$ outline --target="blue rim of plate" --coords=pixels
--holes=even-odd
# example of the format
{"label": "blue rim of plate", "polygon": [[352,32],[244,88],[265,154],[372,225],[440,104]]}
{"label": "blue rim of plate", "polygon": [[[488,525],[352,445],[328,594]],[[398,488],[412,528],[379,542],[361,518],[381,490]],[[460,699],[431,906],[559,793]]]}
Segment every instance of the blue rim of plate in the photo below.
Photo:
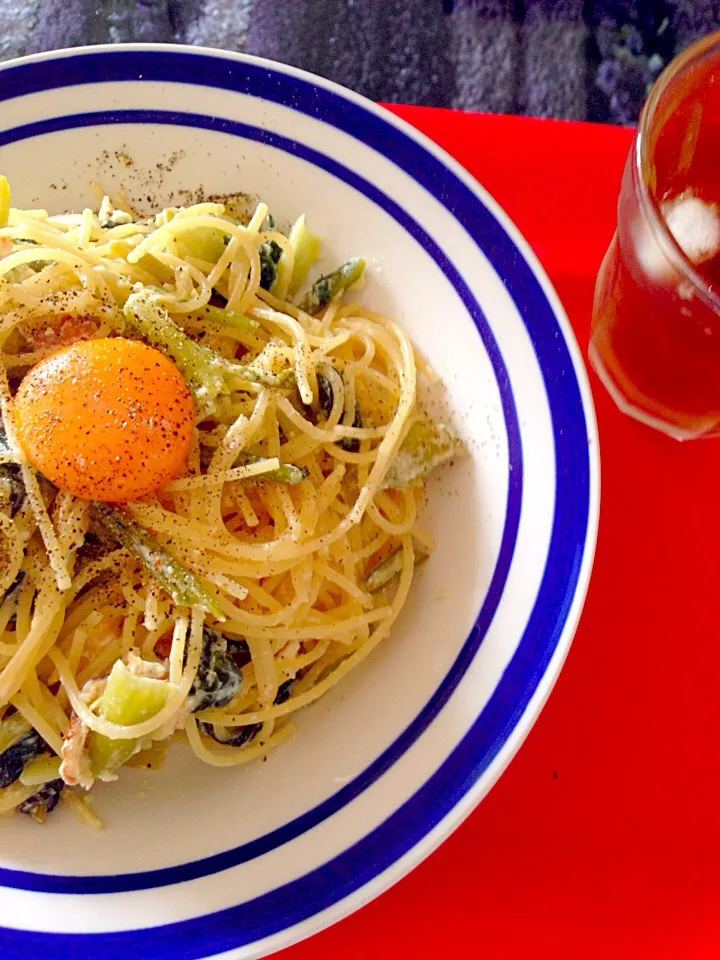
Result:
{"label": "blue rim of plate", "polygon": [[[574,599],[586,550],[592,551],[590,508],[593,482],[588,447],[590,436],[585,406],[565,334],[535,272],[490,209],[454,171],[398,123],[332,84],[247,58],[158,48],[70,53],[5,67],[2,100],[76,84],[136,80],[194,84],[239,92],[291,107],[357,138],[395,163],[448,209],[490,261],[512,297],[530,336],[544,380],[552,421],[556,460],[555,511],[546,567],[526,629],[512,659],[484,710],[444,763],[413,796],[370,833],[324,865],[264,895],[213,914],[148,929],[89,934],[61,934],[0,928],[3,960],[24,959],[44,949],[61,949],[68,955],[101,948],[106,960],[124,960],[128,949],[140,946],[154,960],[204,958],[267,938],[312,917],[363,887],[417,845],[467,794],[509,738],[533,696],[558,645]],[[55,130],[102,123],[140,122],[200,126],[253,139],[296,153],[349,182],[401,222],[437,261],[469,310],[492,361],[503,404],[511,466],[503,541],[487,597],[460,655],[427,706],[391,747],[354,781],[313,810],[252,844],[189,864],[116,877],[60,877],[0,869],[0,885],[29,890],[59,893],[115,892],[144,889],[206,875],[267,852],[320,822],[354,798],[398,759],[438,713],[469,666],[497,608],[512,560],[522,499],[522,451],[514,401],[505,365],[482,311],[448,258],[410,216],[380,191],[328,157],[269,131],[211,116],[131,110],[55,118],[0,133],[0,145]]]}

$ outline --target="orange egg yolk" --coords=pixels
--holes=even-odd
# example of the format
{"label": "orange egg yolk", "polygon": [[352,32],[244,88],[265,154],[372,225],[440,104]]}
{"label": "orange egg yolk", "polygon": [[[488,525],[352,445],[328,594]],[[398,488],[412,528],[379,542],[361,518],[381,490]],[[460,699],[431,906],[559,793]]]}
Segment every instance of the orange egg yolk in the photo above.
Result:
{"label": "orange egg yolk", "polygon": [[158,351],[139,342],[117,337],[78,342],[55,352],[34,366],[22,381],[15,400],[15,419],[19,440],[31,464],[58,487],[81,498],[109,502],[124,502],[147,496],[176,476],[187,458],[194,419],[194,406],[187,384],[174,364]]}

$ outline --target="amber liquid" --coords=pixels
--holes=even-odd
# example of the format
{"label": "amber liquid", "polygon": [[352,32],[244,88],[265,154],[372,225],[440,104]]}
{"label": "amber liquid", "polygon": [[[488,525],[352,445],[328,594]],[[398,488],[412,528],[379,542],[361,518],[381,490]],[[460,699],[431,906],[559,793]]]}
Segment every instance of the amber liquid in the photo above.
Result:
{"label": "amber liquid", "polygon": [[[630,405],[637,407],[651,418],[677,425],[679,431],[688,436],[715,432],[720,426],[720,337],[717,330],[701,326],[697,308],[690,318],[682,312],[685,308],[678,298],[653,297],[638,279],[637,272],[619,250],[614,240],[602,268],[608,279],[596,304],[596,312],[602,313],[603,322],[594,329],[592,345],[614,386]],[[713,325],[717,320],[712,314],[707,319]]]}
{"label": "amber liquid", "polygon": [[[680,271],[652,269],[655,262],[647,256],[648,246],[626,172],[618,213],[618,231],[605,258],[597,284],[591,345],[593,361],[622,408],[680,437],[720,434],[720,313]],[[659,205],[688,191],[720,209],[720,73],[708,66],[693,72],[667,110],[653,144],[652,163],[647,173],[649,189]],[[720,297],[720,252],[695,268],[701,277],[701,285]],[[698,101],[698,83],[703,93]]]}

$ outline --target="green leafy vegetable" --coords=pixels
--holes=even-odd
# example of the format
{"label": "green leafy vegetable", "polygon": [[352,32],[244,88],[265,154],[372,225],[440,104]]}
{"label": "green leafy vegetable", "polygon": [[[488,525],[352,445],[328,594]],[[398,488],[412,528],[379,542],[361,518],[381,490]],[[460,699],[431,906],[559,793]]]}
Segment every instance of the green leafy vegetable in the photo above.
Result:
{"label": "green leafy vegetable", "polygon": [[[292,485],[297,485],[309,476],[309,470],[289,463],[281,463],[279,467],[257,477],[248,478],[248,482],[253,482],[269,480],[276,482],[286,483]],[[248,456],[245,460],[245,464],[252,464],[258,462],[266,458],[254,456]]]}
{"label": "green leafy vegetable", "polygon": [[[20,465],[15,463],[2,463],[0,467],[0,509],[14,517],[25,501],[26,493]],[[12,453],[2,417],[0,417],[0,453],[10,455]]]}
{"label": "green leafy vegetable", "polygon": [[11,518],[15,516],[25,501],[26,493],[20,465],[13,463],[2,463],[0,467],[0,510],[9,513]]}
{"label": "green leafy vegetable", "polygon": [[303,214],[296,221],[291,230],[288,238],[294,253],[293,268],[287,291],[290,296],[294,295],[304,282],[310,268],[317,258],[320,250],[321,242],[320,237],[311,232],[305,224],[305,215]]}
{"label": "green leafy vegetable", "polygon": [[320,278],[313,284],[311,289],[299,305],[302,310],[311,314],[316,313],[330,302],[332,298],[338,295],[360,279],[365,269],[365,261],[361,258],[353,258],[342,265],[333,272]]}
{"label": "green leafy vegetable", "polygon": [[228,642],[224,636],[206,626],[203,630],[203,645],[196,678],[188,696],[188,706],[193,713],[211,707],[223,707],[240,691],[243,681],[242,673],[228,653]]}
{"label": "green leafy vegetable", "polygon": [[37,822],[42,824],[48,815],[57,805],[65,785],[62,779],[56,778],[44,784],[38,792],[21,803],[17,808],[19,812],[29,815]]}
{"label": "green leafy vegetable", "polygon": [[55,779],[59,776],[59,769],[61,761],[60,757],[44,753],[27,762],[24,767],[19,779],[22,784],[29,786],[42,785],[42,784]]}
{"label": "green leafy vegetable", "polygon": [[438,466],[464,451],[462,443],[447,424],[441,421],[425,417],[416,421],[409,429],[394,460],[391,464],[382,484],[383,488],[401,488],[422,478]]}
{"label": "green leafy vegetable", "polygon": [[260,325],[258,321],[232,310],[210,304],[199,310],[192,311],[186,315],[189,317],[201,321],[208,320],[220,323],[250,333],[254,333],[259,329]]}
{"label": "green leafy vegetable", "polygon": [[220,229],[213,227],[200,227],[183,233],[176,239],[179,255],[184,259],[189,257],[215,264],[220,258],[227,244],[227,235]]}
{"label": "green leafy vegetable", "polygon": [[[383,588],[402,572],[404,564],[404,550],[399,545],[392,554],[369,571],[364,579],[364,586],[369,592],[373,593]],[[425,547],[416,540],[413,540],[413,552],[416,566],[428,558],[428,553]]]}
{"label": "green leafy vegetable", "polygon": [[0,722],[0,755],[2,755],[13,743],[32,730],[31,726],[19,713],[15,713]]}
{"label": "green leafy vegetable", "polygon": [[47,750],[47,745],[41,736],[23,720],[15,720],[14,716],[0,724],[0,742],[7,742],[0,754],[0,789],[9,786],[18,779],[27,763]]}
{"label": "green leafy vegetable", "polygon": [[[334,402],[334,392],[330,380],[322,373],[317,373],[318,391],[318,400],[320,408],[327,418],[331,415]],[[346,437],[338,441],[338,445],[344,450],[348,452],[355,453],[359,452],[360,446],[359,439],[351,437]],[[364,424],[360,411],[359,406],[356,401],[353,421],[351,426],[355,428],[362,428]]]}
{"label": "green leafy vegetable", "polygon": [[323,374],[318,372],[317,374],[318,392],[317,400],[320,408],[325,415],[325,417],[329,417],[332,412],[334,401],[334,393],[330,379]]}
{"label": "green leafy vegetable", "polygon": [[[356,453],[360,451],[360,442],[358,438],[354,437],[345,437],[338,441],[338,445],[347,452]],[[356,401],[353,420],[351,426],[354,428],[362,428],[364,424],[357,402]]]}
{"label": "green leafy vegetable", "polygon": [[202,585],[196,577],[159,545],[147,530],[118,509],[103,504],[95,503],[92,508],[92,515],[105,530],[116,538],[148,571],[167,592],[176,604],[186,606],[201,606],[218,619],[224,619],[224,615],[216,600]]}
{"label": "green leafy vegetable", "polygon": [[212,414],[219,396],[230,392],[238,378],[275,387],[289,384],[294,377],[292,363],[284,354],[282,341],[271,341],[253,361],[245,365],[228,360],[209,348],[194,341],[173,321],[159,299],[158,292],[143,290],[130,295],[124,307],[124,314],[130,329],[171,358],[185,378],[198,406],[201,418]]}
{"label": "green leafy vegetable", "polygon": [[269,291],[273,285],[276,277],[276,267],[282,255],[282,249],[274,240],[263,242],[258,251],[260,259],[261,271],[260,287]]}
{"label": "green leafy vegetable", "polygon": [[389,557],[374,568],[367,576],[364,582],[366,589],[371,593],[378,591],[388,584],[391,580],[401,572],[403,565],[403,555],[402,550],[398,549]]}
{"label": "green leafy vegetable", "polygon": [[[249,724],[237,727],[228,727],[218,724],[212,724],[201,721],[200,726],[202,731],[217,742],[227,746],[240,747],[254,739],[260,733],[263,723]],[[291,694],[295,679],[291,678],[279,686],[273,705],[278,705],[287,701]]]}
{"label": "green leafy vegetable", "polygon": [[292,387],[295,377],[293,360],[288,354],[288,347],[282,340],[272,339],[252,361],[245,365],[236,365],[237,375],[247,380],[268,386],[284,388]]}
{"label": "green leafy vegetable", "polygon": [[[166,703],[171,687],[166,681],[136,675],[119,659],[114,665],[108,677],[104,692],[98,703],[98,715],[117,725],[133,725],[155,716]],[[88,738],[88,749],[93,777],[105,771],[111,771],[129,759],[136,751],[138,744],[136,739],[112,739],[92,731]]]}
{"label": "green leafy vegetable", "polygon": [[192,340],[170,317],[153,292],[145,290],[130,295],[124,307],[124,316],[133,330],[172,359],[187,381],[202,415],[212,412],[215,402],[220,395],[229,391],[231,387],[230,375],[234,373],[237,366],[210,349]]}

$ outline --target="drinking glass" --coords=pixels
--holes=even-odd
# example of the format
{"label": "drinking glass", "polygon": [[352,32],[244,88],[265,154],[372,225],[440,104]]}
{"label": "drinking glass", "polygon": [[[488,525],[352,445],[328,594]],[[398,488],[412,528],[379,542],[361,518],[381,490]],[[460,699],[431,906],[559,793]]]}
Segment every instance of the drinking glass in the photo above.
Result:
{"label": "drinking glass", "polygon": [[618,202],[617,229],[602,264],[596,283],[589,355],[594,368],[622,411],[678,439],[720,435],[720,32],[689,47],[664,70],[649,95],[625,166]]}

